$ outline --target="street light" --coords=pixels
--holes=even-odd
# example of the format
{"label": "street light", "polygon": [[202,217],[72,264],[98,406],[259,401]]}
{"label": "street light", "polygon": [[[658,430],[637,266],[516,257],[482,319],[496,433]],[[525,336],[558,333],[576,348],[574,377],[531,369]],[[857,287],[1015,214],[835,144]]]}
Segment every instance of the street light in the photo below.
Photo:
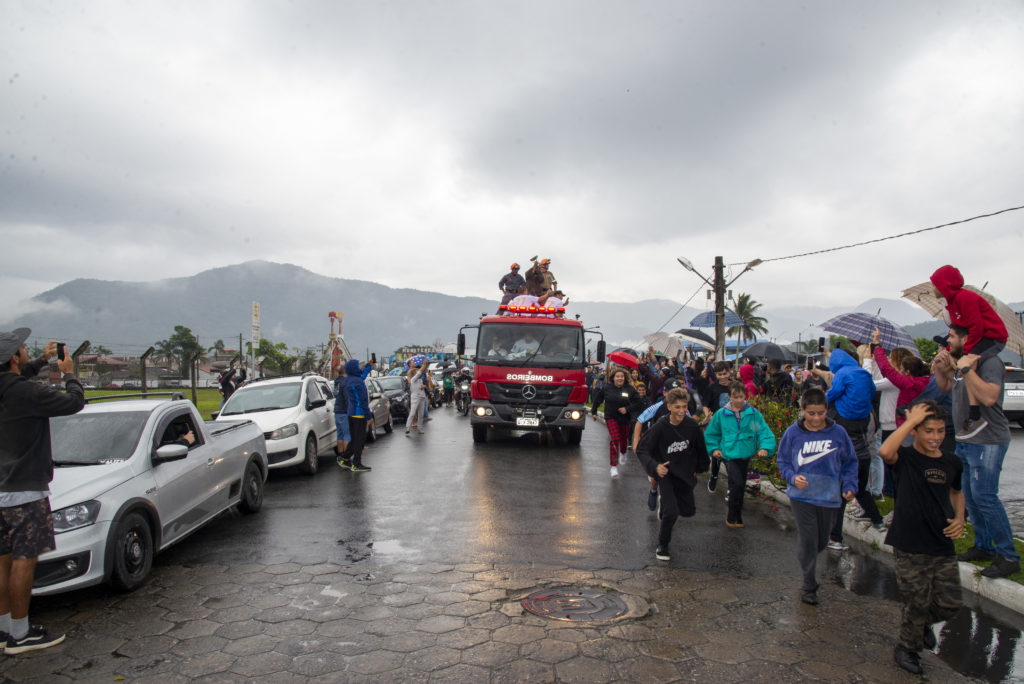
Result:
{"label": "street light", "polygon": [[761,259],[755,259],[747,263],[742,271],[726,284],[724,276],[724,260],[722,256],[715,257],[713,282],[697,271],[691,262],[684,257],[677,257],[677,261],[687,270],[695,274],[711,287],[715,295],[716,329],[716,357],[720,360],[725,358],[725,329],[724,325],[725,313],[725,294],[728,288],[742,275],[763,263]]}

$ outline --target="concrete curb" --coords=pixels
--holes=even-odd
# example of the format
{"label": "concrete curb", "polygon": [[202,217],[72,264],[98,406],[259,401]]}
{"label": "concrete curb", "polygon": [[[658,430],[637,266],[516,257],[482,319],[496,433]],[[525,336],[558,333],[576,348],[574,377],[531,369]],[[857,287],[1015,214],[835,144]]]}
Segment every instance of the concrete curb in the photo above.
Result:
{"label": "concrete curb", "polygon": [[[991,579],[980,576],[981,567],[965,562],[958,562],[962,588],[1024,615],[1024,586],[1008,579]],[[892,547],[884,543],[885,534],[871,529],[869,521],[857,521],[847,517],[844,521],[843,533],[868,544],[876,544],[880,550],[892,554]],[[759,484],[761,495],[789,508],[790,500],[784,492],[778,490],[770,481],[762,480]]]}

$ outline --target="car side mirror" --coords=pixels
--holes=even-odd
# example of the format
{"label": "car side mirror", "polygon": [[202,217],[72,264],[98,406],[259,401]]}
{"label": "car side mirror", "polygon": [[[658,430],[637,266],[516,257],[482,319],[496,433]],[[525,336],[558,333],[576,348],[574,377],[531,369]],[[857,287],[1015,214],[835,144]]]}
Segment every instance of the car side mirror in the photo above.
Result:
{"label": "car side mirror", "polygon": [[326,400],[321,398],[322,399],[317,399],[307,402],[307,410],[314,410],[326,406]]}
{"label": "car side mirror", "polygon": [[605,340],[602,339],[597,342],[597,359],[599,363],[603,363],[605,361],[606,351],[606,347]]}
{"label": "car side mirror", "polygon": [[153,459],[154,463],[160,463],[181,460],[187,457],[188,453],[188,447],[180,444],[169,444],[158,447],[155,452]]}
{"label": "car side mirror", "polygon": [[211,415],[211,420],[216,420],[219,415],[219,412],[212,412]]}

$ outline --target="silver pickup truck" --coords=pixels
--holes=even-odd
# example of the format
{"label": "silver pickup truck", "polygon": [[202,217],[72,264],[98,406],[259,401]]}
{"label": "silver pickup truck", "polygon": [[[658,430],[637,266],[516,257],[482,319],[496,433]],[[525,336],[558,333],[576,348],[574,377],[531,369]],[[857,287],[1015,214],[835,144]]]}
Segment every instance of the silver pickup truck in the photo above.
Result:
{"label": "silver pickup truck", "polygon": [[[88,404],[76,415],[50,419],[55,476],[50,485],[50,500],[56,536],[56,549],[39,557],[33,590],[34,595],[53,594],[106,581],[127,592],[144,584],[155,553],[177,542],[233,505],[249,514],[261,508],[268,467],[263,433],[251,420],[204,422],[190,401],[175,399],[126,399]],[[182,437],[190,430],[196,439],[190,447]]]}

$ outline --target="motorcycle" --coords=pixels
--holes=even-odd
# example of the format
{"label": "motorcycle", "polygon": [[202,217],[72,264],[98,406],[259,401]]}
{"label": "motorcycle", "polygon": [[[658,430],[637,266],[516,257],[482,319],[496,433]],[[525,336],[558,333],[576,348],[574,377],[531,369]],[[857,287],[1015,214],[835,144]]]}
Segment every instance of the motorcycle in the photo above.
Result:
{"label": "motorcycle", "polygon": [[456,410],[463,415],[468,415],[471,403],[471,380],[466,377],[460,377],[456,379],[455,388],[455,402]]}

